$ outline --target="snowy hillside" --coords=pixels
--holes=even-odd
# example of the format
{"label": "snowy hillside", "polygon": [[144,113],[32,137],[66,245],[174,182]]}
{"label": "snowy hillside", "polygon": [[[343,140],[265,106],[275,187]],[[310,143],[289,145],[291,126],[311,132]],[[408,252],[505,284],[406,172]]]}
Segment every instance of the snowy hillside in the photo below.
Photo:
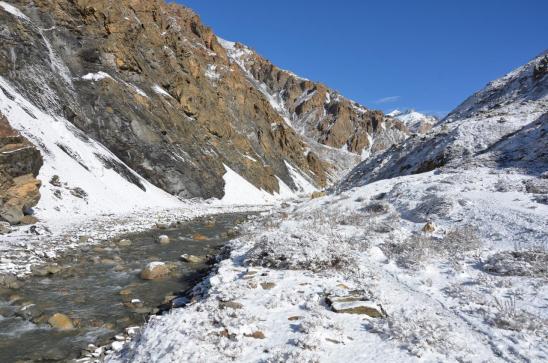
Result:
{"label": "snowy hillside", "polygon": [[417,135],[360,164],[342,180],[338,188],[344,190],[379,180],[402,175],[406,175],[430,171],[449,164],[462,165],[473,162],[480,154],[485,152],[502,140],[514,134],[525,130],[536,122],[541,122],[548,109],[548,52],[501,78],[492,82],[484,89],[468,99],[439,123],[426,135]]}
{"label": "snowy hillside", "polygon": [[438,121],[436,117],[424,114],[411,109],[403,111],[397,110],[397,109],[387,114],[387,116],[393,117],[403,122],[408,128],[411,132],[415,133],[419,133],[423,134],[429,131]]}

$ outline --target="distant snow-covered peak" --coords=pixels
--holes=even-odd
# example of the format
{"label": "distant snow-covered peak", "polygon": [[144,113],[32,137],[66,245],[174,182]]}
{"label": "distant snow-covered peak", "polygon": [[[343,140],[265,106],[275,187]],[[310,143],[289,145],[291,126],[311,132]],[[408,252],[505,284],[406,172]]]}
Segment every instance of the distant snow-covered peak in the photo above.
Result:
{"label": "distant snow-covered peak", "polygon": [[436,117],[418,112],[412,109],[410,109],[403,111],[397,109],[393,111],[386,115],[397,119],[402,122],[408,127],[411,132],[418,133],[425,133],[438,121]]}

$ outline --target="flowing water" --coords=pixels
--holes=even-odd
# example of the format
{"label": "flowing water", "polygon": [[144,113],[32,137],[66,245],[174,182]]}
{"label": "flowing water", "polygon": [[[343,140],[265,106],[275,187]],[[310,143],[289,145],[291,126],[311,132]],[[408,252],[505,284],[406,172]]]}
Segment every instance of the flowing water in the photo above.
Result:
{"label": "flowing water", "polygon": [[[193,286],[207,273],[208,267],[205,263],[184,263],[179,256],[184,253],[198,256],[213,255],[229,239],[235,225],[245,219],[245,215],[239,214],[216,215],[214,223],[199,220],[191,221],[170,229],[161,230],[157,229],[125,237],[131,241],[130,246],[121,246],[118,240],[70,253],[57,263],[62,268],[44,269],[38,275],[30,278],[17,290],[0,289],[0,362],[5,363],[21,361],[67,361],[79,357],[82,350],[90,344],[105,344],[116,334],[131,326],[142,325],[149,314],[158,312],[158,307],[167,306],[170,299],[181,294]],[[139,275],[144,266],[151,261],[160,261],[174,264],[173,273],[169,277],[157,280],[142,280]],[[51,327],[46,321],[56,312],[69,316],[76,329],[61,332]],[[168,245],[158,244],[159,235],[168,235],[171,241]]]}

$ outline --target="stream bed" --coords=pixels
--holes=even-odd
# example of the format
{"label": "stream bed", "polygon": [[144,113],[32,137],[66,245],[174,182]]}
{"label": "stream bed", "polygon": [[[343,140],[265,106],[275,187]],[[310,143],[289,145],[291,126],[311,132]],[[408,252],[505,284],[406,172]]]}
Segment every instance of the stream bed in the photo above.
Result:
{"label": "stream bed", "polygon": [[[214,256],[226,241],[234,237],[236,225],[246,219],[246,215],[237,213],[212,216],[187,222],[174,226],[126,236],[122,238],[69,252],[54,264],[39,269],[17,289],[0,289],[0,362],[66,362],[79,357],[89,344],[102,345],[107,343],[117,334],[132,326],[142,326],[148,316],[170,305],[170,301],[192,287],[206,275],[209,269],[205,256]],[[159,261],[169,264],[171,271],[169,276],[155,280],[145,280],[140,277],[141,272],[148,262]],[[74,328],[67,330],[54,329],[48,322],[54,314],[62,314],[68,317]],[[200,261],[192,263],[181,260],[182,253],[200,257]],[[170,243],[161,245],[158,241],[161,235],[169,236]]]}

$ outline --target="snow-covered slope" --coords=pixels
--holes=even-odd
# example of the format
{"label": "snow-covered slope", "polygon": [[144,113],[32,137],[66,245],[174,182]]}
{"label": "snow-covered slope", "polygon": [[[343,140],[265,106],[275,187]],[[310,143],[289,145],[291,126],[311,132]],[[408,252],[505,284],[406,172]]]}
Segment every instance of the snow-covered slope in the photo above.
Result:
{"label": "snow-covered slope", "polygon": [[434,127],[427,135],[417,135],[360,164],[342,180],[339,186],[340,191],[381,179],[429,171],[449,164],[462,165],[474,162],[480,154],[484,153],[502,140],[528,128],[534,123],[542,121],[548,111],[548,53],[544,53],[523,66],[518,68],[507,75],[491,83],[484,89],[468,99]]}
{"label": "snow-covered slope", "polygon": [[41,169],[38,178],[42,180],[41,199],[36,209],[36,214],[42,221],[54,223],[60,220],[67,222],[101,214],[114,213],[127,213],[140,209],[174,207],[183,205],[179,200],[149,183],[129,168],[107,149],[83,133],[62,117],[46,114],[18,93],[5,79],[0,77],[0,110],[7,118],[12,126],[21,132],[39,148],[44,160],[44,165]]}
{"label": "snow-covered slope", "polygon": [[[194,300],[183,309],[176,309],[164,316],[154,317],[141,334],[129,347],[110,358],[112,362],[232,361],[247,362],[440,362],[539,362],[548,360],[547,266],[548,262],[548,149],[546,96],[536,92],[546,84],[546,72],[535,81],[529,79],[529,64],[512,73],[532,88],[506,98],[507,103],[486,112],[479,111],[447,120],[426,136],[414,136],[400,148],[394,146],[382,155],[357,167],[343,182],[338,193],[287,208],[248,225],[242,237],[232,243],[232,251],[204,283],[194,289]],[[491,102],[479,98],[472,107]],[[537,58],[533,62],[533,68],[544,61]]]}
{"label": "snow-covered slope", "polygon": [[438,121],[436,117],[429,115],[424,114],[411,109],[403,111],[397,110],[397,109],[387,114],[387,116],[393,117],[403,122],[408,128],[411,132],[415,133],[419,133],[423,134],[429,131]]}

